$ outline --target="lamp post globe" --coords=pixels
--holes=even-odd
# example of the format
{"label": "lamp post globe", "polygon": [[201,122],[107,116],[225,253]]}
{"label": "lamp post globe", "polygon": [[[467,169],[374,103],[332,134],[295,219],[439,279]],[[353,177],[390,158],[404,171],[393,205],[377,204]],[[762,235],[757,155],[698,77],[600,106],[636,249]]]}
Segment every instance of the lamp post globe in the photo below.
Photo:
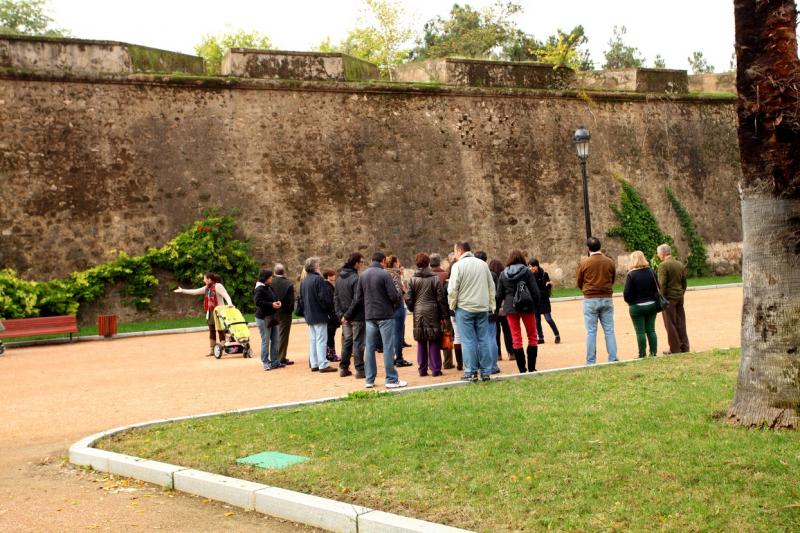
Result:
{"label": "lamp post globe", "polygon": [[586,166],[589,152],[589,143],[591,136],[589,132],[581,125],[575,132],[573,138],[573,142],[576,148],[578,157],[581,162],[583,191],[583,202],[585,219],[586,235],[587,239],[592,236],[591,222],[590,217],[587,170]]}

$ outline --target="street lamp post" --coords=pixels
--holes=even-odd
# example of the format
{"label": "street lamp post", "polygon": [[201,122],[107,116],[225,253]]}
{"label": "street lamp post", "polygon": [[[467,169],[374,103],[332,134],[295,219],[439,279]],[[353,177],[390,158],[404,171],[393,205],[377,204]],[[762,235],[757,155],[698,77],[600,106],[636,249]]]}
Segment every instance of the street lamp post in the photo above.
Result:
{"label": "street lamp post", "polygon": [[587,239],[592,236],[591,222],[590,217],[588,188],[587,167],[587,162],[589,151],[589,143],[591,136],[589,132],[581,125],[575,132],[573,139],[577,152],[578,157],[581,162],[583,191],[583,202],[585,219],[586,233]]}

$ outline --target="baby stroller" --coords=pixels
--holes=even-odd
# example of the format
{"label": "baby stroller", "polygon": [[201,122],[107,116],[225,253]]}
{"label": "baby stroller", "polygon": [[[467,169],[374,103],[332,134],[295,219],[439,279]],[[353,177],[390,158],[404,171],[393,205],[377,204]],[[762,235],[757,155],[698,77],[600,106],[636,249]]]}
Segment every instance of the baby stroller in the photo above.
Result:
{"label": "baby stroller", "polygon": [[241,353],[244,358],[251,358],[252,354],[249,342],[249,329],[246,321],[240,311],[235,306],[222,305],[214,308],[214,312],[218,322],[222,326],[226,342],[214,344],[213,353],[215,358],[220,359],[223,354],[236,354]]}
{"label": "baby stroller", "polygon": [[[0,356],[4,355],[6,349],[2,341],[2,339],[0,339]],[[4,325],[2,320],[0,320],[0,332],[4,331],[5,329]]]}

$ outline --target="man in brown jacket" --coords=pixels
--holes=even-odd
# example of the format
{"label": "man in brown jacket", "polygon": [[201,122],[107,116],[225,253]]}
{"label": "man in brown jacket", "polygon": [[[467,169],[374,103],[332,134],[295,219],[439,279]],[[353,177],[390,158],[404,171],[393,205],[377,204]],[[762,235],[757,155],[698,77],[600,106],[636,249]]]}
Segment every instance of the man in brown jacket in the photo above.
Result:
{"label": "man in brown jacket", "polygon": [[584,296],[583,308],[585,327],[587,332],[586,365],[593,365],[596,361],[596,346],[597,326],[598,320],[603,328],[609,363],[617,361],[617,346],[614,332],[613,305],[612,297],[613,285],[616,273],[614,262],[600,251],[601,245],[600,241],[594,237],[589,237],[586,242],[590,254],[581,260],[576,272],[577,284]]}
{"label": "man in brown jacket", "polygon": [[658,278],[661,294],[669,300],[669,305],[663,309],[662,315],[664,324],[668,336],[669,352],[663,353],[681,353],[690,351],[688,337],[686,329],[686,321],[684,307],[684,295],[687,285],[687,276],[686,269],[683,264],[672,257],[670,245],[663,244],[657,247],[657,253],[661,262],[658,268]]}

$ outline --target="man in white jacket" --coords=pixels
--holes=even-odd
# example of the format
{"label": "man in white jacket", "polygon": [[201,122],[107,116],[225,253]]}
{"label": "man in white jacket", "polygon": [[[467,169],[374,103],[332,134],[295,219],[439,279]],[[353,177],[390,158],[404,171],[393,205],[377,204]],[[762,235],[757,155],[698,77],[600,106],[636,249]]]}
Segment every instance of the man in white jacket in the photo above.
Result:
{"label": "man in white jacket", "polygon": [[457,242],[454,247],[454,253],[457,260],[452,268],[448,286],[448,297],[450,308],[454,310],[457,326],[462,343],[465,375],[460,379],[467,381],[477,381],[479,370],[482,381],[489,381],[493,362],[489,343],[494,341],[489,334],[488,314],[492,310],[495,299],[495,286],[488,264],[472,255],[469,242]]}

